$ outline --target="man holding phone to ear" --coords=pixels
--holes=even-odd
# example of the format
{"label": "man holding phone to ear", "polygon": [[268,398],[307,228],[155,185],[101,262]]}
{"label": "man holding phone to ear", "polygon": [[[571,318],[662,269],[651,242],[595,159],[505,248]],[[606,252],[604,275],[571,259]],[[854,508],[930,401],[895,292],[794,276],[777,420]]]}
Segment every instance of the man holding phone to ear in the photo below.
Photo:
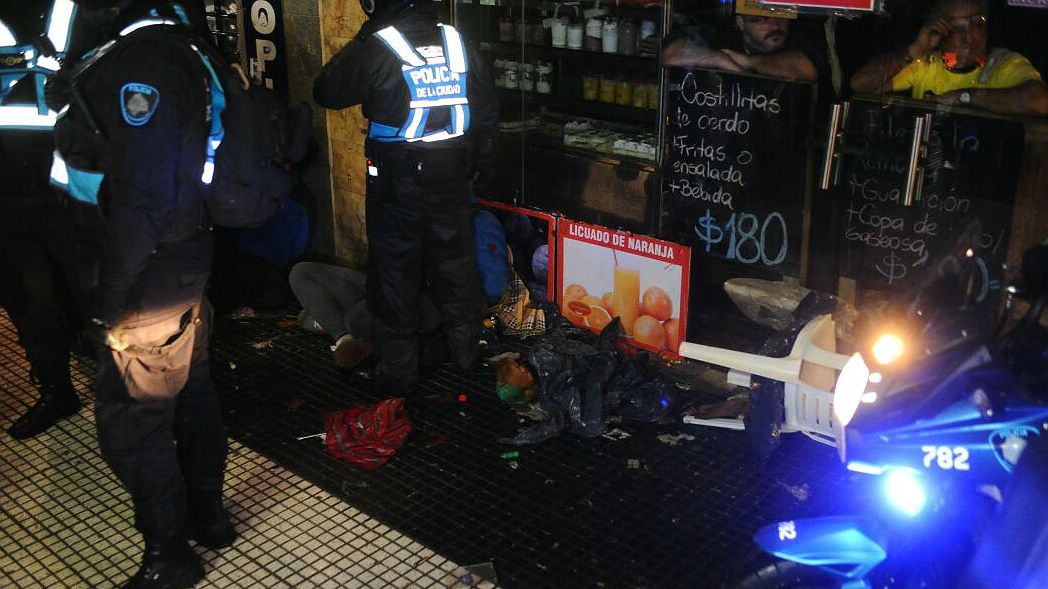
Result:
{"label": "man holding phone to ear", "polygon": [[940,0],[935,6],[930,17],[922,26],[913,42],[901,51],[880,56],[868,63],[852,77],[851,86],[856,93],[876,93],[909,91],[914,98],[921,98],[942,104],[968,106],[1004,114],[1039,116],[1048,116],[1048,91],[1039,73],[1024,56],[1002,48],[987,49],[987,0]]}

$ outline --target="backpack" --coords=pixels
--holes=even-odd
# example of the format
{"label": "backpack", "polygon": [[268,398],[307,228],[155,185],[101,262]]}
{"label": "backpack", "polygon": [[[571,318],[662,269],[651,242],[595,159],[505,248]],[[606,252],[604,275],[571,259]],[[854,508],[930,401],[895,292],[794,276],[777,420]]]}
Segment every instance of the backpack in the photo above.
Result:
{"label": "backpack", "polygon": [[[303,160],[308,142],[311,112],[305,102],[293,110],[271,89],[251,84],[240,65],[232,65],[207,41],[195,35],[184,26],[163,26],[143,27],[100,49],[77,67],[74,78],[78,78],[105,55],[112,53],[127,41],[148,39],[152,42],[172,43],[192,52],[201,63],[208,82],[206,157],[200,179],[206,186],[202,192],[209,217],[214,225],[236,228],[258,227],[283,206],[297,182],[291,167]],[[87,103],[79,102],[82,109]]]}
{"label": "backpack", "polygon": [[[205,202],[210,218],[214,224],[227,227],[258,227],[282,206],[294,188],[295,180],[290,167],[303,159],[308,136],[310,113],[308,105],[302,105],[293,112],[270,88],[251,84],[239,65],[231,67],[206,40],[194,39],[191,47],[205,66],[211,78],[209,89],[211,104],[209,111],[211,132],[203,182],[211,184],[205,192]],[[220,143],[216,149],[211,150],[217,139]],[[213,176],[207,179],[209,166]]]}

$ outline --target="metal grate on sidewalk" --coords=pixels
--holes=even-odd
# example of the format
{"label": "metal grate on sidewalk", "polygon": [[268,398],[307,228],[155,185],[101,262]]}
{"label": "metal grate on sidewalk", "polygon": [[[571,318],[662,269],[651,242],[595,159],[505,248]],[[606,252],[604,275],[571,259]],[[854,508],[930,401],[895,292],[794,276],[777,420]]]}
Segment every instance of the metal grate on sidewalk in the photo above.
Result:
{"label": "metal grate on sidewalk", "polygon": [[[750,537],[757,528],[769,522],[819,513],[832,503],[843,476],[834,451],[796,434],[786,437],[780,450],[764,464],[750,451],[742,432],[678,425],[621,423],[611,426],[628,434],[624,439],[583,439],[566,434],[538,445],[518,448],[497,443],[529,423],[496,399],[493,368],[467,372],[440,365],[424,373],[421,390],[407,405],[415,430],[395,460],[373,473],[359,472],[327,455],[319,439],[295,439],[322,431],[324,413],[355,405],[369,405],[390,395],[364,374],[340,371],[331,364],[328,338],[285,326],[293,315],[218,320],[213,348],[214,376],[222,393],[231,436],[379,520],[461,564],[493,562],[501,586],[513,588],[614,587],[715,587],[724,585],[754,553]],[[502,455],[516,449],[520,456],[509,460]]]}

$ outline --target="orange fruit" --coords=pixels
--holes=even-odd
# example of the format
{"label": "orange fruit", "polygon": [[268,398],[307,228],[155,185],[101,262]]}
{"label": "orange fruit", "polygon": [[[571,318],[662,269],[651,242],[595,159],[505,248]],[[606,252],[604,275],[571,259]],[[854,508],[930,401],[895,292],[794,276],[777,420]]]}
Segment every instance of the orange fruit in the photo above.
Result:
{"label": "orange fruit", "polygon": [[607,292],[602,295],[601,300],[602,304],[604,308],[609,314],[613,316],[615,315],[614,308],[614,296],[612,292]]}
{"label": "orange fruit", "polygon": [[661,322],[651,315],[641,315],[635,322],[633,328],[633,339],[639,344],[649,346],[656,349],[660,349],[664,347],[666,336],[662,326]]}
{"label": "orange fruit", "polygon": [[586,295],[588,296],[583,297],[580,301],[592,307],[598,307],[602,306],[601,300],[595,296],[591,295]]}
{"label": "orange fruit", "polygon": [[587,290],[582,286],[578,284],[571,284],[565,288],[563,296],[563,302],[565,305],[569,302],[574,301],[579,301],[588,295]]}
{"label": "orange fruit", "polygon": [[665,333],[666,343],[667,349],[676,354],[680,346],[681,340],[681,335],[679,331],[680,320],[675,318],[667,320],[663,324],[663,329]]}
{"label": "orange fruit", "polygon": [[570,319],[571,311],[568,306],[571,302],[580,301],[588,295],[588,293],[584,287],[578,284],[571,284],[565,288],[562,298],[561,304],[562,306],[562,314]]}
{"label": "orange fruit", "polygon": [[673,313],[673,307],[672,302],[668,294],[662,289],[658,287],[649,287],[644,293],[642,299],[642,312],[653,317],[659,321],[664,321],[670,318]]}
{"label": "orange fruit", "polygon": [[564,305],[564,310],[563,314],[568,321],[573,325],[577,327],[586,327],[586,319],[591,313],[591,307],[579,301],[570,301]]}
{"label": "orange fruit", "polygon": [[591,306],[591,313],[584,320],[586,326],[596,330],[601,331],[610,323],[612,319],[610,315],[603,307],[594,305],[595,306]]}

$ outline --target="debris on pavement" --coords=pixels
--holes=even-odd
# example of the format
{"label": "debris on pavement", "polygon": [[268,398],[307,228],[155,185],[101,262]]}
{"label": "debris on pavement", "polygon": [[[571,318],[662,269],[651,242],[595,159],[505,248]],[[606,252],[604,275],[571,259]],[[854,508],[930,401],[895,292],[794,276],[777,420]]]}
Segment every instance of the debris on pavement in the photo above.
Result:
{"label": "debris on pavement", "polygon": [[525,364],[520,363],[518,354],[504,354],[498,362],[496,370],[496,392],[500,400],[509,403],[517,403],[527,401],[534,397],[536,381],[534,374]]}
{"label": "debris on pavement", "polygon": [[528,364],[537,374],[536,396],[539,406],[549,414],[548,420],[521,431],[514,438],[501,438],[499,442],[517,445],[538,443],[558,435],[565,430],[583,437],[597,437],[607,431],[607,419],[614,414],[635,422],[668,423],[675,418],[677,401],[676,390],[659,377],[647,353],[628,355],[617,347],[617,339],[620,334],[620,324],[617,318],[606,327],[592,344],[583,339],[593,340],[593,334],[583,329],[561,328],[550,334],[536,338],[528,354]]}
{"label": "debris on pavement", "polygon": [[799,485],[790,485],[784,482],[776,480],[776,484],[782,487],[798,501],[802,502],[807,501],[810,496],[810,487],[806,482]]}
{"label": "debris on pavement", "polygon": [[614,441],[619,441],[631,437],[631,434],[619,428],[615,428],[608,431],[600,436]]}
{"label": "debris on pavement", "polygon": [[696,436],[682,433],[680,434],[662,434],[656,437],[662,443],[671,446],[678,446],[682,440],[685,441],[694,441]]}
{"label": "debris on pavement", "polygon": [[459,567],[450,573],[450,578],[445,580],[448,582],[448,589],[495,589],[497,583],[497,579],[494,566],[492,562],[487,562]]}
{"label": "debris on pavement", "polygon": [[375,470],[390,460],[404,443],[411,431],[412,425],[404,410],[405,400],[402,396],[388,399],[367,407],[357,406],[325,415],[326,436],[325,441],[329,453],[351,465],[366,470]]}

